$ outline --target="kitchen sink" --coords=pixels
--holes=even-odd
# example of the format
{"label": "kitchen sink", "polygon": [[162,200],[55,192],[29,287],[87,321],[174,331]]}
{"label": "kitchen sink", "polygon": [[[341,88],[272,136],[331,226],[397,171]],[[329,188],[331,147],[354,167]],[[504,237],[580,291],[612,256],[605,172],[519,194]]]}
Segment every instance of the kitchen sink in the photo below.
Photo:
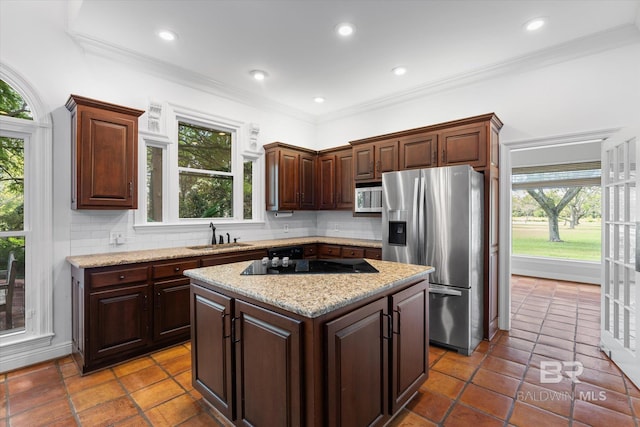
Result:
{"label": "kitchen sink", "polygon": [[226,243],[211,245],[213,244],[186,247],[188,248],[186,249],[197,250],[209,250],[222,249],[232,247],[244,247],[251,246],[250,244],[244,243],[234,242],[232,243]]}

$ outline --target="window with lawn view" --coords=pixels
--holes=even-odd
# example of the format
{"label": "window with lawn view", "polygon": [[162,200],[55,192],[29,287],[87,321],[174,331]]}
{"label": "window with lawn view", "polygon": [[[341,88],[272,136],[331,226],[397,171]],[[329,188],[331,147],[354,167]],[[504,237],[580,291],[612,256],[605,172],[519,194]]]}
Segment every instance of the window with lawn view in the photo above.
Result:
{"label": "window with lawn view", "polygon": [[233,209],[233,189],[234,179],[232,167],[232,135],[229,131],[198,126],[189,123],[179,122],[178,127],[178,162],[179,184],[179,218],[232,218],[234,214]]}
{"label": "window with lawn view", "polygon": [[594,261],[601,261],[601,212],[600,161],[593,162],[514,168],[512,172],[512,253],[516,255]]}

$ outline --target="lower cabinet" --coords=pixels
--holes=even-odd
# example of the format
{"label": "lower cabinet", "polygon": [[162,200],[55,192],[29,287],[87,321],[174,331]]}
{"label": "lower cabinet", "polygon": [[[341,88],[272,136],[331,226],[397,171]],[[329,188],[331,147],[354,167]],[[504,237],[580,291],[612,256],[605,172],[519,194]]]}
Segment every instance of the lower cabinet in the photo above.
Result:
{"label": "lower cabinet", "polygon": [[89,295],[89,304],[92,315],[89,324],[89,335],[94,338],[89,342],[89,355],[92,360],[111,357],[123,353],[136,350],[147,346],[149,339],[150,314],[148,308],[148,288],[146,284],[141,284],[118,289],[93,292]]}
{"label": "lower cabinet", "polygon": [[229,420],[240,426],[382,426],[408,402],[428,376],[428,282],[422,281],[350,310],[346,308],[335,314],[330,313],[312,320],[292,314],[288,316],[253,304],[248,300],[229,297],[196,280],[191,283],[192,358],[192,377],[194,388]]}
{"label": "lower cabinet", "polygon": [[193,332],[192,347],[192,378],[194,387],[215,407],[226,417],[240,425],[271,426],[303,426],[301,327],[302,322],[240,300],[231,298],[196,285],[192,285],[191,300]]}
{"label": "lower cabinet", "polygon": [[189,311],[185,309],[189,304],[189,296],[190,282],[188,278],[183,277],[175,279],[157,282],[153,283],[154,295],[154,321],[153,336],[154,340],[158,340],[176,338],[189,339],[190,335],[190,320]]}
{"label": "lower cabinet", "polygon": [[326,324],[327,350],[327,425],[332,426],[374,426],[383,425],[411,398],[428,376],[428,283],[421,282],[411,287],[373,302]]}

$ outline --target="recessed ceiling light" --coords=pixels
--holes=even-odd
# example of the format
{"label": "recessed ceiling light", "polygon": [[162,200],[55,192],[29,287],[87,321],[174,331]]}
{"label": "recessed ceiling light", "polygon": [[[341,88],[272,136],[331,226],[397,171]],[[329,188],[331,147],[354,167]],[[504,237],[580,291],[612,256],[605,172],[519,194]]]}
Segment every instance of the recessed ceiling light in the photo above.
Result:
{"label": "recessed ceiling light", "polygon": [[254,70],[250,71],[250,73],[254,79],[260,81],[264,80],[267,76],[267,74],[265,71],[259,70]]}
{"label": "recessed ceiling light", "polygon": [[176,39],[178,35],[174,32],[170,30],[162,30],[157,33],[157,34],[160,38],[166,41],[172,41]]}
{"label": "recessed ceiling light", "polygon": [[314,102],[319,103],[323,103],[325,102],[325,98],[320,96],[314,98]]}
{"label": "recessed ceiling light", "polygon": [[347,37],[353,34],[356,28],[352,25],[354,24],[346,23],[342,23],[336,26],[336,31],[339,35],[343,37]]}
{"label": "recessed ceiling light", "polygon": [[544,26],[546,22],[545,18],[535,18],[525,23],[525,29],[528,31],[532,32],[538,30]]}
{"label": "recessed ceiling light", "polygon": [[393,67],[392,71],[395,75],[400,76],[406,74],[407,70],[407,68],[402,66],[399,66],[394,68]]}

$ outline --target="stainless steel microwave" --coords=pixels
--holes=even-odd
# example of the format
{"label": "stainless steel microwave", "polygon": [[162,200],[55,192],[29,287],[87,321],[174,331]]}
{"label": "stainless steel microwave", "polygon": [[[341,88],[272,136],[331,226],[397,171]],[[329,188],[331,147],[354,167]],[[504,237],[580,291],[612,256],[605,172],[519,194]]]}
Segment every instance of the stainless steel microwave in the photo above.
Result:
{"label": "stainless steel microwave", "polygon": [[382,212],[382,186],[375,186],[373,187],[357,187],[355,190],[355,212],[360,212],[364,213],[371,212]]}

